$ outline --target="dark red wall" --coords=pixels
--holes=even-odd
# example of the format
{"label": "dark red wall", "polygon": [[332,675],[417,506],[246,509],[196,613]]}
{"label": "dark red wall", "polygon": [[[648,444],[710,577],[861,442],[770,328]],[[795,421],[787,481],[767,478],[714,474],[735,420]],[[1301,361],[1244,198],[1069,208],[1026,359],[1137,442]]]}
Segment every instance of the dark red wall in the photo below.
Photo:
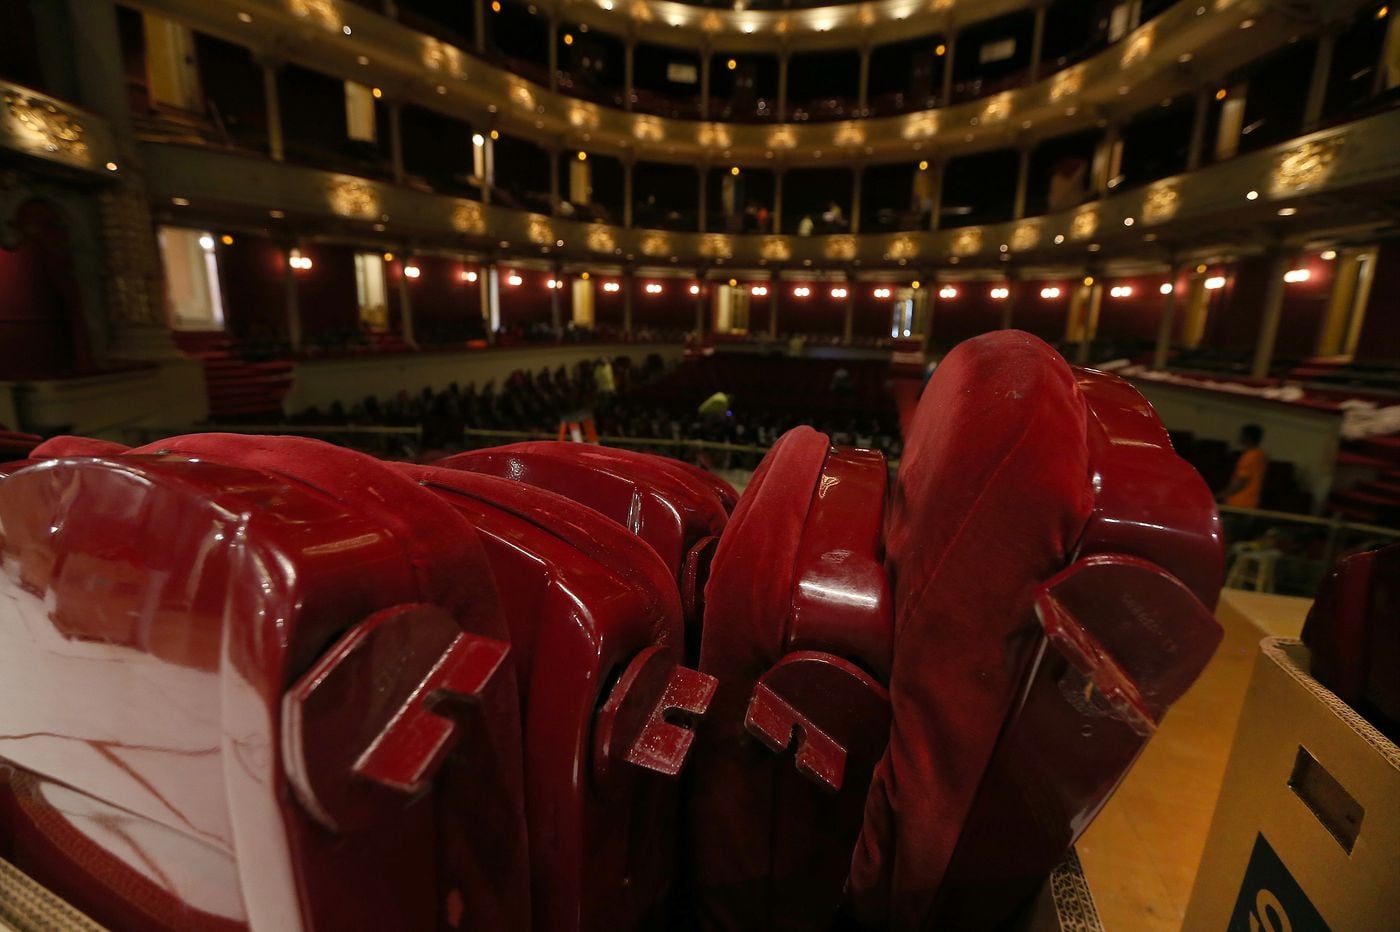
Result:
{"label": "dark red wall", "polygon": [[237,236],[233,244],[217,246],[225,308],[226,326],[230,333],[244,340],[286,340],[285,304],[282,279],[285,254],[282,248],[266,237]]}
{"label": "dark red wall", "polygon": [[60,375],[72,370],[73,356],[66,325],[67,309],[45,266],[41,247],[32,240],[25,240],[14,250],[0,248],[0,379]]}
{"label": "dark red wall", "polygon": [[1400,240],[1389,240],[1381,244],[1377,257],[1377,266],[1373,279],[1365,318],[1356,352],[1357,359],[1400,361]]}

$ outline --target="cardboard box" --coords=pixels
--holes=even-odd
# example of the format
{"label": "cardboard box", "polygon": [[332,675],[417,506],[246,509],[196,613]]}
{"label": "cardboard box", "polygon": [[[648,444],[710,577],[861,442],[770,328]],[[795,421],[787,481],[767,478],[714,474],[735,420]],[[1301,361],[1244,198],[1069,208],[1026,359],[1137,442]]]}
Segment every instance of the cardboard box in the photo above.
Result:
{"label": "cardboard box", "polygon": [[1400,927],[1400,749],[1309,675],[1308,651],[1298,640],[1267,638],[1261,644],[1184,924],[1186,930],[1291,930],[1295,932],[1394,929]]}

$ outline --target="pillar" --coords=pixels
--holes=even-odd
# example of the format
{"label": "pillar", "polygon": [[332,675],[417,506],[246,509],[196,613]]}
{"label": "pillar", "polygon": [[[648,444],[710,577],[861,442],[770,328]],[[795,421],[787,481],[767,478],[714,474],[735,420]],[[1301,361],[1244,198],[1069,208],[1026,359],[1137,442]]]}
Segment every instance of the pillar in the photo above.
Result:
{"label": "pillar", "polygon": [[1095,171],[1094,184],[1095,193],[1101,197],[1106,195],[1110,189],[1109,184],[1114,175],[1113,166],[1114,151],[1120,138],[1120,131],[1118,125],[1110,125],[1107,130],[1100,144],[1099,156],[1095,160],[1094,166]]}
{"label": "pillar", "polygon": [[1032,83],[1038,80],[1042,63],[1044,39],[1048,3],[1042,3],[1036,7],[1028,77],[1028,83]]}
{"label": "pillar", "polygon": [[923,335],[923,347],[926,354],[932,347],[935,316],[938,298],[939,283],[935,277],[925,279],[927,310]]}
{"label": "pillar", "polygon": [[945,67],[940,102],[940,106],[949,106],[951,99],[953,84],[953,76],[956,47],[956,31],[950,31],[946,41]]}
{"label": "pillar", "polygon": [[401,337],[408,346],[416,348],[416,341],[413,322],[411,290],[410,286],[411,281],[404,272],[411,260],[411,253],[405,249],[400,264],[397,286],[399,296]]}
{"label": "pillar", "polygon": [[696,281],[700,286],[699,292],[694,297],[694,333],[697,340],[702,339],[705,332],[705,314],[707,297],[704,285],[705,283],[704,270],[697,270],[695,274]]}
{"label": "pillar", "polygon": [[869,44],[863,44],[860,49],[860,58],[858,84],[858,95],[857,106],[859,115],[865,116],[869,105],[869,75],[872,50]]}
{"label": "pillar", "polygon": [[850,232],[857,235],[860,231],[860,226],[862,202],[863,165],[858,165],[853,168],[853,183],[850,222]]}
{"label": "pillar", "polygon": [[1153,369],[1166,370],[1169,358],[1177,301],[1177,284],[1184,270],[1177,262],[1173,261],[1170,267],[1170,281],[1173,289],[1163,296],[1163,300],[1153,359]]}
{"label": "pillar", "polygon": [[550,177],[549,181],[550,185],[549,192],[552,214],[556,216],[559,214],[560,199],[559,164],[560,154],[559,150],[551,148],[548,152]]}
{"label": "pillar", "polygon": [[401,104],[397,101],[392,101],[388,107],[391,163],[392,176],[395,183],[404,183],[404,166],[401,127]]}
{"label": "pillar", "polygon": [[474,12],[475,32],[475,48],[478,55],[482,55],[485,51],[486,23],[485,11],[488,0],[474,0],[475,6]]}
{"label": "pillar", "polygon": [[698,188],[698,210],[697,215],[699,232],[704,233],[707,229],[707,199],[706,192],[707,170],[703,165],[698,168],[699,175]]}
{"label": "pillar", "polygon": [[495,324],[499,317],[497,292],[498,286],[498,267],[494,259],[481,263],[479,279],[479,291],[482,320],[488,343],[496,343]]}
{"label": "pillar", "polygon": [[700,87],[700,119],[709,120],[709,106],[711,75],[711,66],[712,52],[707,46],[701,48]]}
{"label": "pillar", "polygon": [[774,186],[774,200],[772,214],[771,229],[772,233],[781,233],[783,229],[782,222],[784,170],[780,168],[775,171]]}
{"label": "pillar", "polygon": [[1187,159],[1187,171],[1194,171],[1201,166],[1210,107],[1213,94],[1209,87],[1201,87],[1197,92]]}
{"label": "pillar", "polygon": [[782,123],[788,119],[788,96],[790,55],[789,51],[784,50],[779,53],[778,91],[777,106],[777,120]]}
{"label": "pillar", "polygon": [[269,153],[272,160],[280,162],[284,160],[285,150],[278,88],[276,63],[269,60],[261,61]]}
{"label": "pillar", "polygon": [[854,314],[856,287],[855,281],[848,278],[845,284],[847,294],[844,306],[843,333],[843,344],[850,345],[853,340]]}
{"label": "pillar", "polygon": [[630,336],[633,331],[633,306],[635,294],[635,279],[634,270],[630,265],[623,269],[622,280],[623,308],[623,333]]}
{"label": "pillar", "polygon": [[292,247],[289,245],[283,252],[283,289],[284,313],[286,320],[288,343],[293,351],[300,350],[303,340],[296,272],[290,264]]}
{"label": "pillar", "polygon": [[626,40],[624,52],[624,109],[628,111],[633,110],[635,87],[635,66],[634,62],[636,41],[630,37]]}
{"label": "pillar", "polygon": [[552,276],[560,286],[550,289],[550,297],[551,325],[556,339],[562,339],[563,328],[561,302],[562,286],[562,266],[556,262],[552,269]]}
{"label": "pillar", "polygon": [[552,14],[548,20],[548,49],[547,56],[548,78],[548,86],[551,91],[557,91],[558,87],[558,21]]}
{"label": "pillar", "polygon": [[1100,275],[1095,274],[1093,284],[1088,287],[1089,291],[1087,304],[1084,308],[1081,322],[1080,337],[1076,353],[1076,362],[1081,365],[1088,364],[1102,303],[1103,285]]}
{"label": "pillar", "polygon": [[1336,38],[1334,30],[1330,26],[1325,28],[1318,34],[1318,41],[1308,93],[1306,100],[1302,127],[1304,132],[1309,132],[1316,128],[1321,119],[1323,110]]}
{"label": "pillar", "polygon": [[629,230],[634,226],[634,186],[633,180],[634,170],[634,164],[630,159],[623,162],[623,226]]}
{"label": "pillar", "polygon": [[1255,378],[1266,378],[1272,362],[1281,317],[1286,286],[1284,276],[1291,266],[1293,257],[1289,252],[1276,248],[1269,253],[1268,274],[1260,331],[1257,339],[1251,374]]}
{"label": "pillar", "polygon": [[944,162],[939,161],[930,163],[929,171],[933,173],[930,194],[931,206],[930,231],[937,231],[940,227],[940,220],[944,173],[946,166]]}
{"label": "pillar", "polygon": [[769,319],[769,335],[770,339],[776,340],[779,331],[778,322],[780,307],[780,299],[779,277],[776,269],[771,271],[768,283]]}
{"label": "pillar", "polygon": [[1000,315],[999,326],[1002,331],[1012,329],[1013,321],[1014,304],[1018,296],[1018,284],[1008,279],[1001,284],[1009,291],[1008,297],[1001,302],[1002,306]]}
{"label": "pillar", "polygon": [[1013,218],[1019,220],[1025,218],[1028,192],[1029,171],[1031,159],[1031,149],[1024,147],[1019,150],[1018,172],[1013,211]]}

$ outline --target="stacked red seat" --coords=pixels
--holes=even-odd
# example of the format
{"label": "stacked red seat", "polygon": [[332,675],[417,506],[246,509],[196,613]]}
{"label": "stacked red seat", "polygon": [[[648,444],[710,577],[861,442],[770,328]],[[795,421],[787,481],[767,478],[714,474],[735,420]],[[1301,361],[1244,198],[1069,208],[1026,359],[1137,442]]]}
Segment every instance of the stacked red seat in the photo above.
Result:
{"label": "stacked red seat", "polygon": [[1167,709],[1198,675],[1221,636],[1209,613],[1222,576],[1218,520],[1204,482],[1174,454],[1153,412],[1126,382],[1071,366],[1030,335],[1001,332],[964,343],[942,362],[921,399],[895,475],[878,452],[838,447],[806,427],[783,436],[738,497],[725,484],[661,457],[566,444],[522,444],[450,458],[433,467],[388,464],[312,441],[196,434],[133,451],[60,438],[0,473],[0,732],[0,766],[0,852],[105,922],[120,927],[620,929],[685,926],[728,929],[987,927],[1001,923],[1045,877],[1108,797]]}

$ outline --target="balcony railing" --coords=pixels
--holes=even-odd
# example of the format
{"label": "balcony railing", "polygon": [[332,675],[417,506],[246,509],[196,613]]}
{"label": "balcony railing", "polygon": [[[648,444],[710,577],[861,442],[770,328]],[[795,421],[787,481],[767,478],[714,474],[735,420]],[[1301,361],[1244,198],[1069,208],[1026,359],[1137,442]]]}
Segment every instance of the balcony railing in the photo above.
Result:
{"label": "balcony railing", "polygon": [[116,161],[116,149],[109,126],[98,116],[66,102],[20,85],[0,80],[0,148],[72,170],[105,175],[121,168]]}
{"label": "balcony railing", "polygon": [[[810,236],[682,233],[577,222],[226,151],[148,142],[144,151],[150,192],[160,201],[183,197],[192,203],[186,210],[205,218],[255,216],[265,223],[269,211],[283,211],[287,218],[380,237],[434,237],[462,247],[604,262],[669,262],[672,256],[688,264],[845,266],[858,260],[864,267],[940,262],[950,257],[973,264],[994,262],[1005,253],[1023,262],[1046,263],[1079,255],[1093,243],[1108,257],[1117,249],[1140,254],[1144,234],[1201,241],[1214,230],[1238,231],[1248,211],[1256,211],[1256,223],[1278,223],[1279,206],[1300,207],[1305,218],[1309,201],[1325,209],[1340,191],[1393,186],[1400,178],[1393,141],[1400,136],[1399,108],[1331,128],[1066,211],[1016,221],[932,232]],[[1347,220],[1355,223],[1362,207],[1354,203]]]}
{"label": "balcony railing", "polygon": [[[1283,14],[1254,17],[1254,4],[1175,5],[1113,46],[1083,62],[1033,84],[938,109],[863,119],[762,124],[706,122],[629,112],[556,93],[435,38],[357,6],[326,0],[314,4],[293,0],[242,0],[252,22],[240,22],[225,7],[200,0],[125,0],[225,40],[256,48],[273,47],[306,67],[349,80],[393,89],[400,100],[554,146],[586,148],[591,152],[674,163],[707,160],[743,164],[824,164],[909,157],[910,150],[928,148],[946,156],[1011,144],[1013,139],[1072,132],[1095,125],[1105,107],[1119,113],[1146,109],[1167,98],[1192,92],[1216,75],[1181,67],[1178,60],[1194,58],[1222,75],[1295,38],[1299,26]],[[1341,7],[1356,8],[1361,0],[1339,0]],[[848,32],[844,45],[859,37]]]}

